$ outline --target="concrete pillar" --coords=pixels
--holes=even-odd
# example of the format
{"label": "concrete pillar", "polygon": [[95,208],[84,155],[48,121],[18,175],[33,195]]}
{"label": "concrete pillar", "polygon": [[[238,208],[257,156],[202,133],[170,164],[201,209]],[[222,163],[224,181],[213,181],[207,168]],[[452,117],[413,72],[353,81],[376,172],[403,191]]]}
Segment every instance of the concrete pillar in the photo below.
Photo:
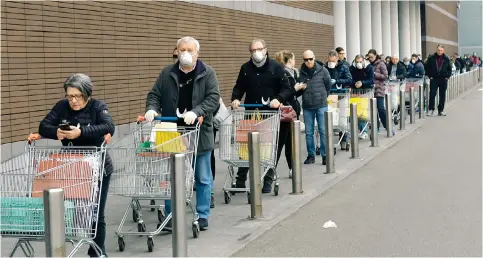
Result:
{"label": "concrete pillar", "polygon": [[421,33],[421,20],[420,5],[421,5],[420,1],[416,1],[415,4],[415,9],[416,19],[415,17],[416,23],[416,53],[418,54],[422,54],[422,50]]}
{"label": "concrete pillar", "polygon": [[347,60],[353,60],[356,55],[361,54],[360,48],[360,44],[361,38],[360,39],[359,16],[359,4],[358,0],[352,1],[345,1],[346,7],[346,28],[347,32],[346,37],[346,42],[347,46],[346,53]]}
{"label": "concrete pillar", "polygon": [[409,18],[410,24],[410,54],[416,53],[417,38],[416,37],[417,30],[416,29],[416,9],[415,11],[416,2],[414,1],[410,1],[409,4],[409,12],[410,20]]}
{"label": "concrete pillar", "polygon": [[410,54],[410,26],[409,5],[409,1],[398,1],[398,10],[399,14],[398,18],[399,34],[399,57],[401,60],[405,57],[408,57]]}
{"label": "concrete pillar", "polygon": [[372,16],[371,22],[372,30],[371,28],[372,34],[372,42],[373,48],[375,48],[378,52],[379,53],[383,53],[383,45],[382,26],[381,5],[381,0],[375,0],[371,1],[371,18]]}
{"label": "concrete pillar", "polygon": [[[371,12],[371,5],[370,1],[359,1],[359,5],[360,33],[361,38],[360,39],[360,51],[365,54],[369,50],[373,48],[372,39],[372,30],[371,21],[372,17]],[[378,50],[376,49],[378,52],[383,50]]]}
{"label": "concrete pillar", "polygon": [[399,14],[398,13],[398,5],[397,1],[391,1],[390,4],[390,8],[391,28],[391,56],[395,55],[399,57],[399,42],[398,23],[398,18]]}
{"label": "concrete pillar", "polygon": [[382,53],[387,56],[390,56],[392,52],[391,45],[391,15],[390,0],[382,0],[381,5],[382,28]]}
{"label": "concrete pillar", "polygon": [[345,49],[347,49],[346,44],[346,26],[345,1],[343,0],[341,1],[334,1],[333,3],[334,15],[334,48],[341,47]]}

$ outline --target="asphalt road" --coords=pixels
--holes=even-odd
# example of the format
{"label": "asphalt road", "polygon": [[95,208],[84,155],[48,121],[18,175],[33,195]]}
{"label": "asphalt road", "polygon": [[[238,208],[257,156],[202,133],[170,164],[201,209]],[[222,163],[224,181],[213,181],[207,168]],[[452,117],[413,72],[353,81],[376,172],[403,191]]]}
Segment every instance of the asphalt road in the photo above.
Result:
{"label": "asphalt road", "polygon": [[[247,257],[256,256],[272,257],[277,256],[332,256],[336,257],[345,256],[465,256],[482,257],[482,90],[475,90],[468,95],[455,101],[447,110],[448,117],[430,117],[420,129],[380,155],[367,165],[301,209],[296,213],[245,247],[234,255]],[[335,221],[337,228],[324,229],[323,224],[330,220]]]}

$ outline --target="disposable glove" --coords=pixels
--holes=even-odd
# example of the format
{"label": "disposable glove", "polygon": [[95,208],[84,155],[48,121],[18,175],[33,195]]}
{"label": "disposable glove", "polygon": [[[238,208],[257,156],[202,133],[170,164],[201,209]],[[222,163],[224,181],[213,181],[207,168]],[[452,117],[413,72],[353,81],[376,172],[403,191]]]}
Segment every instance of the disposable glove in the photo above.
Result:
{"label": "disposable glove", "polygon": [[273,99],[270,103],[270,107],[273,108],[279,108],[280,104],[281,104],[277,99]]}
{"label": "disposable glove", "polygon": [[331,79],[331,85],[332,85],[336,84],[336,80],[335,79]]}
{"label": "disposable glove", "polygon": [[233,109],[235,109],[239,108],[240,104],[240,101],[236,99],[231,103]]}
{"label": "disposable glove", "polygon": [[197,116],[194,112],[190,111],[188,112],[184,115],[184,121],[187,125],[191,125],[194,124],[197,118]]}
{"label": "disposable glove", "polygon": [[158,116],[158,113],[157,112],[153,110],[150,110],[146,112],[144,117],[147,122],[151,122],[153,121],[155,116]]}

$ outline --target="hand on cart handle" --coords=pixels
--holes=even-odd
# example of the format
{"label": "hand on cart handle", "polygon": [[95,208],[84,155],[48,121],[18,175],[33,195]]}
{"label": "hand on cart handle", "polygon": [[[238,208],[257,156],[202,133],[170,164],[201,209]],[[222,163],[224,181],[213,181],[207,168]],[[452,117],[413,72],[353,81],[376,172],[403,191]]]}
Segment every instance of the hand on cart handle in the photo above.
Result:
{"label": "hand on cart handle", "polygon": [[[170,122],[176,122],[183,118],[173,117],[171,117],[155,116],[153,120],[153,121]],[[139,115],[137,119],[137,123],[139,124],[143,122],[144,121],[146,121],[144,116]],[[201,125],[203,121],[203,117],[198,117],[197,122]]]}
{"label": "hand on cart handle", "polygon": [[104,140],[106,144],[109,144],[110,140],[111,142],[112,136],[109,132],[108,134],[104,135]]}
{"label": "hand on cart handle", "polygon": [[40,140],[41,138],[40,134],[36,133],[32,133],[28,136],[27,140],[30,145],[33,141]]}

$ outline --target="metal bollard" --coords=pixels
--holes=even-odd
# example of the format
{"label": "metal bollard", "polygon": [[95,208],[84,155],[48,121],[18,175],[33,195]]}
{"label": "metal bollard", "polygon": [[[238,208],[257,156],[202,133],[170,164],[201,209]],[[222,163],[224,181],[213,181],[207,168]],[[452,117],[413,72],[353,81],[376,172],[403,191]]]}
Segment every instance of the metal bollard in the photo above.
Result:
{"label": "metal bollard", "polygon": [[187,257],[187,248],[186,209],[185,211],[186,203],[186,183],[185,166],[186,158],[185,154],[171,154],[171,184],[172,190],[171,194],[172,204],[173,226],[172,235],[172,247],[173,257]]}
{"label": "metal bollard", "polygon": [[291,135],[292,146],[292,194],[299,194],[303,193],[302,186],[302,166],[301,159],[302,161],[301,140],[301,122],[298,120],[291,122],[292,136]]}
{"label": "metal bollard", "polygon": [[378,147],[378,135],[376,129],[377,124],[378,120],[377,109],[377,99],[375,98],[371,98],[370,100],[371,124],[372,128],[371,133],[371,147]]}
{"label": "metal bollard", "polygon": [[419,100],[419,119],[421,119],[423,118],[424,100],[424,89],[422,85],[421,84],[418,88]]}
{"label": "metal bollard", "polygon": [[[333,115],[332,111],[326,111],[324,115],[325,120],[325,124],[326,150],[326,170],[325,174],[334,173],[335,171],[334,151],[333,136]],[[357,137],[357,133],[356,135],[352,135],[351,138]]]}
{"label": "metal bollard", "polygon": [[425,99],[425,103],[426,107],[425,108],[425,112],[429,112],[429,107],[430,91],[430,87],[428,83],[425,83],[425,90],[426,94]]}
{"label": "metal bollard", "polygon": [[[385,96],[386,115],[386,123],[387,129],[386,127],[387,134],[387,138],[392,137],[392,129],[393,131],[392,125],[393,127],[392,118],[392,105],[391,101],[390,94],[386,93]],[[377,123],[376,121],[376,125],[377,127]],[[376,119],[377,121],[377,118]]]}
{"label": "metal bollard", "polygon": [[405,92],[404,90],[400,90],[399,94],[400,110],[400,130],[404,130],[405,128],[406,111],[405,104]]}
{"label": "metal bollard", "polygon": [[359,158],[359,148],[358,137],[356,137],[358,134],[358,126],[357,107],[357,103],[351,103],[350,106],[350,122],[351,126],[350,131],[352,137],[351,138],[351,157],[352,159],[357,158]]}
{"label": "metal bollard", "polygon": [[44,215],[45,235],[46,257],[66,257],[65,232],[65,221],[64,194],[64,190],[60,188],[56,188],[52,189],[45,189],[43,193]]}
{"label": "metal bollard", "polygon": [[259,143],[259,132],[249,132],[248,137],[249,163],[250,190],[250,200],[251,212],[250,219],[258,219],[262,217],[262,213],[261,178],[260,148]]}
{"label": "metal bollard", "polygon": [[410,114],[410,124],[414,124],[415,122],[415,104],[414,87],[411,87],[410,90],[410,108],[409,106]]}

